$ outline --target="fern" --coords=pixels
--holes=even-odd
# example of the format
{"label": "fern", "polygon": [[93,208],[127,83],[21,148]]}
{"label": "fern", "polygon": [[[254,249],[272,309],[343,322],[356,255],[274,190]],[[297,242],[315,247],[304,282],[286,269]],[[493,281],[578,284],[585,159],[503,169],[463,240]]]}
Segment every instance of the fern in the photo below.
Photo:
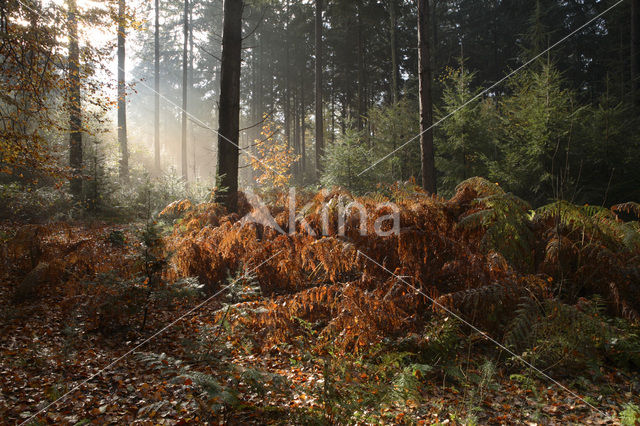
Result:
{"label": "fern", "polygon": [[482,313],[481,321],[486,324],[497,319],[496,313],[507,307],[516,300],[524,289],[500,283],[491,284],[447,294],[439,297],[436,301],[440,304],[449,307],[469,316],[475,315],[478,313]]}
{"label": "fern", "polygon": [[[512,194],[505,193],[501,190],[493,190],[493,194],[485,197],[475,199],[473,203],[476,210],[464,215],[458,224],[459,228],[470,231],[484,229],[484,234],[480,242],[486,252],[494,250],[500,253],[512,264],[525,271],[533,269],[533,234],[529,226],[528,212],[532,209],[529,204]],[[486,183],[482,187],[492,187]],[[490,190],[484,189],[485,193]]]}
{"label": "fern", "polygon": [[505,193],[500,186],[485,179],[481,177],[473,177],[464,181],[457,185],[455,189],[456,193],[461,193],[467,190],[473,191],[476,195],[475,194],[476,198],[505,195]]}
{"label": "fern", "polygon": [[518,353],[521,353],[532,346],[536,340],[535,329],[535,324],[539,322],[541,311],[537,301],[528,297],[524,297],[520,302],[513,318],[507,326],[507,330],[505,334],[504,341],[506,345]]}
{"label": "fern", "polygon": [[611,210],[615,212],[623,212],[631,214],[633,214],[637,217],[640,217],[640,203],[634,202],[629,202],[620,204],[611,207]]}

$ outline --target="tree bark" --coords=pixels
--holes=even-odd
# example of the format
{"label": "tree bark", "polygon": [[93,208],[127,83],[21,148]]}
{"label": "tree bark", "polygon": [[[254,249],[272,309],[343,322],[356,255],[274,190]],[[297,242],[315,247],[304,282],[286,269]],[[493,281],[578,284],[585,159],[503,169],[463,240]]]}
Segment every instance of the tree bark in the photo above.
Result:
{"label": "tree bark", "polygon": [[76,200],[80,199],[82,192],[82,169],[83,163],[82,128],[81,93],[80,80],[80,55],[78,41],[77,7],[75,0],[68,0],[69,49],[68,80],[69,121],[70,133],[69,163],[72,170],[72,176],[70,180],[70,189],[72,194]]}
{"label": "tree bark", "polygon": [[283,46],[285,50],[285,73],[284,77],[285,81],[284,102],[284,129],[287,148],[291,148],[292,145],[291,140],[291,101],[290,78],[290,48],[289,44],[290,36],[289,32],[290,22],[290,2],[287,0],[285,12],[286,20],[285,36]]}
{"label": "tree bark", "polygon": [[436,193],[436,183],[433,136],[433,106],[431,88],[432,83],[429,41],[429,7],[428,0],[418,0],[418,46],[420,114],[420,126],[421,134],[420,138],[421,152],[422,187],[428,192],[434,194]]}
{"label": "tree bark", "polygon": [[126,33],[125,24],[126,0],[119,0],[118,5],[118,29],[117,46],[118,68],[118,112],[117,116],[118,126],[118,138],[121,156],[120,161],[119,175],[122,183],[129,183],[128,151],[126,113],[126,96],[125,53]]}
{"label": "tree bark", "polygon": [[189,27],[189,4],[188,0],[184,0],[183,33],[183,52],[182,99],[182,112],[181,153],[181,162],[182,176],[185,183],[188,183],[187,128],[188,90],[188,49]]}
{"label": "tree bark", "polygon": [[640,107],[640,93],[638,92],[640,81],[640,0],[631,0],[631,64],[632,100],[633,104],[636,108]]}
{"label": "tree bark", "polygon": [[239,132],[240,87],[242,36],[242,22],[243,0],[224,0],[224,14],[221,71],[221,89],[219,107],[218,156],[218,166],[217,171],[219,179],[218,186],[220,190],[215,192],[215,201],[224,204],[229,212],[237,212],[238,171],[239,149],[238,150]]}
{"label": "tree bark", "polygon": [[305,101],[304,78],[303,71],[300,75],[300,98],[301,96],[300,105],[300,157],[300,180],[303,185],[304,183],[305,174],[306,168],[306,146],[305,135],[306,131],[305,120],[306,112]]}
{"label": "tree bark", "polygon": [[6,5],[6,0],[0,0],[0,32],[4,34],[8,33],[7,32],[7,26]]}
{"label": "tree bark", "polygon": [[315,52],[316,56],[315,67],[315,115],[316,121],[315,128],[316,150],[316,175],[318,176],[322,173],[323,167],[322,162],[324,155],[324,129],[323,106],[323,78],[322,71],[323,67],[322,50],[322,35],[323,23],[322,18],[323,0],[316,0],[315,23]]}
{"label": "tree bark", "polygon": [[160,30],[159,17],[159,0],[155,0],[155,32],[154,37],[155,41],[154,46],[154,80],[155,96],[154,143],[154,164],[155,172],[159,173],[161,169],[160,152],[160,45],[159,34]]}
{"label": "tree bark", "polygon": [[[194,3],[193,0],[189,6],[189,62],[188,85],[188,91],[192,91],[194,83],[194,47],[193,24],[193,9]],[[196,182],[197,162],[197,152],[196,141],[193,121],[189,127],[189,133],[191,141],[192,157],[192,179]],[[194,111],[193,96],[189,96],[187,105],[188,105],[187,111]]]}
{"label": "tree bark", "polygon": [[[295,156],[299,156],[300,148],[300,139],[299,116],[299,92],[294,89],[292,95],[292,116],[293,138],[293,147]],[[299,181],[300,177],[300,166],[299,160],[293,163],[293,176],[295,181]]]}
{"label": "tree bark", "polygon": [[399,101],[399,70],[397,54],[397,43],[396,30],[397,24],[395,0],[389,0],[390,31],[390,45],[391,49],[392,71],[392,99],[395,104]]}
{"label": "tree bark", "polygon": [[362,23],[361,11],[357,9],[357,23],[356,27],[357,35],[356,39],[357,47],[356,46],[357,54],[357,76],[358,81],[357,88],[357,116],[356,121],[358,130],[364,130],[364,117],[366,113],[365,106],[365,81],[364,58],[363,24]]}

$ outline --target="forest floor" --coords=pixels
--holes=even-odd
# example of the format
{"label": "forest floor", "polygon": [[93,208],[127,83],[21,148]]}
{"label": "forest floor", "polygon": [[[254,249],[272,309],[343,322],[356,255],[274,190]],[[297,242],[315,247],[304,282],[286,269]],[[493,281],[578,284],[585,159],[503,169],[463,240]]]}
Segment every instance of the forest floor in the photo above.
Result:
{"label": "forest floor", "polygon": [[[227,361],[239,366],[255,368],[281,376],[286,382],[285,386],[260,394],[239,386],[237,390],[242,403],[213,414],[204,408],[195,384],[174,380],[130,354],[86,383],[86,379],[101,370],[188,309],[181,306],[174,311],[157,313],[147,331],[104,337],[99,334],[68,331],[67,316],[54,294],[26,306],[13,307],[4,286],[0,298],[3,308],[1,327],[0,380],[1,384],[0,415],[4,424],[20,423],[42,410],[33,424],[202,424],[321,424],[326,410],[322,400],[323,366],[320,360],[305,359],[305,353],[292,347],[279,348],[257,355],[238,350]],[[481,385],[471,379],[477,377],[479,357],[470,354],[467,365],[459,366],[468,379],[451,378],[425,382],[419,398],[401,403],[381,405],[378,413],[363,413],[363,418],[370,418],[385,424],[466,424],[472,419],[479,424],[621,424],[618,415],[630,401],[640,405],[640,378],[638,374],[606,370],[596,382],[582,376],[558,379],[562,384],[602,411],[597,411],[563,389],[545,380],[531,379],[525,382],[510,379],[508,374],[498,371],[492,381],[475,394]],[[185,358],[184,340],[193,339],[219,306],[212,302],[144,346],[141,351],[164,353],[176,358]],[[219,375],[214,365],[195,367],[214,376]],[[48,406],[69,391],[73,391],[59,402]],[[348,388],[348,382],[337,384]]]}
{"label": "forest floor", "polygon": [[[632,319],[637,311],[637,259],[640,243],[635,222],[626,225],[611,210],[558,204],[532,215],[530,207],[485,181],[472,181],[448,202],[412,192],[393,195],[402,213],[403,233],[391,237],[360,236],[353,218],[347,218],[346,238],[316,238],[302,232],[286,235],[240,222],[237,215],[225,215],[217,205],[177,203],[178,215],[165,223],[145,222],[120,225],[100,223],[0,224],[0,423],[9,424],[617,424],[634,425],[640,423],[640,332]],[[310,226],[320,229],[320,216],[312,213],[343,199],[341,194],[311,195]],[[281,227],[286,226],[285,208],[272,209]],[[496,249],[486,250],[487,234],[502,236],[493,240]],[[571,297],[570,284],[581,283],[580,292]],[[563,222],[553,216],[559,212],[572,218]],[[482,213],[484,222],[466,220]],[[520,265],[524,252],[530,263]]]}

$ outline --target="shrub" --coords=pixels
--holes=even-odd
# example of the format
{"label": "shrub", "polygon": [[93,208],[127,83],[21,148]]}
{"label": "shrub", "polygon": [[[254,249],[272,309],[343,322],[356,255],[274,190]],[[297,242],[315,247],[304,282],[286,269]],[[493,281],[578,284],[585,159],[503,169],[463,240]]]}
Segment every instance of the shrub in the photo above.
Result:
{"label": "shrub", "polygon": [[41,186],[24,186],[17,183],[0,184],[0,197],[3,201],[0,207],[0,219],[5,220],[32,222],[40,222],[57,216],[60,217],[71,208],[73,202],[70,196],[62,190],[51,187]]}
{"label": "shrub", "polygon": [[[102,274],[95,281],[86,283],[91,297],[86,308],[88,318],[94,329],[109,333],[122,329],[129,329],[135,320],[139,318],[141,330],[145,327],[150,310],[158,305],[167,306],[174,300],[178,298],[192,298],[198,295],[202,286],[193,278],[180,279],[173,282],[167,281],[163,276],[167,267],[167,262],[164,251],[164,245],[157,222],[149,221],[140,234],[142,245],[137,257],[138,272],[129,278],[123,278],[114,272]],[[123,236],[112,233],[108,236],[119,244],[124,244]]]}

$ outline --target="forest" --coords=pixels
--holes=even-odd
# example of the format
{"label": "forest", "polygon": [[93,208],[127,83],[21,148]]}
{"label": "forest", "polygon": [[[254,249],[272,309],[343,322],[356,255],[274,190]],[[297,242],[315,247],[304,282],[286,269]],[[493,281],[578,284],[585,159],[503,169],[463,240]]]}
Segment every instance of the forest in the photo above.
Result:
{"label": "forest", "polygon": [[640,0],[0,0],[0,424],[10,425],[87,424],[196,425],[390,425],[581,424],[640,425]]}

